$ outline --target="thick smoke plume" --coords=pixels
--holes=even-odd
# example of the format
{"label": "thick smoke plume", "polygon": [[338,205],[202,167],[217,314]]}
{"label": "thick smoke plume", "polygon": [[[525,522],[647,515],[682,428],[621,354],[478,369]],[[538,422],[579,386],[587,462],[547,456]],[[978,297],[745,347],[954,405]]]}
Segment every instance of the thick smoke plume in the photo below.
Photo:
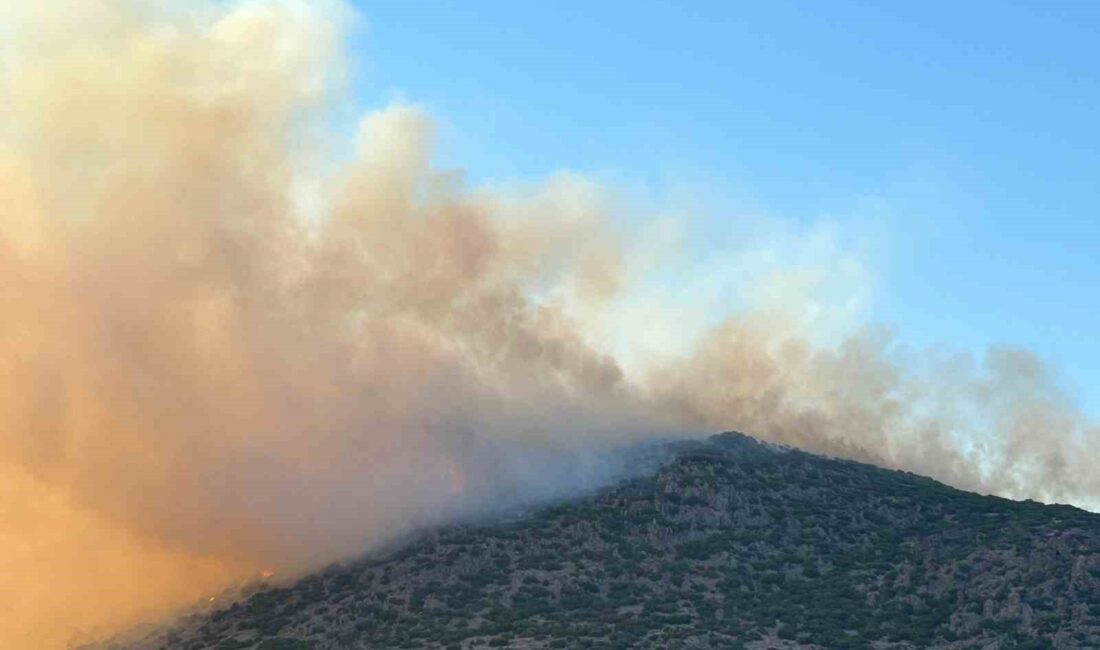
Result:
{"label": "thick smoke plume", "polygon": [[1096,506],[1100,480],[1090,466],[1100,436],[1060,391],[1049,369],[1024,350],[992,350],[980,361],[911,353],[879,331],[860,331],[822,345],[787,298],[734,312],[676,353],[645,355],[645,331],[681,326],[693,307],[682,303],[643,320],[624,317],[657,271],[644,243],[617,234],[599,186],[566,173],[518,196],[465,191],[458,177],[431,167],[431,122],[416,108],[396,105],[363,118],[352,150],[339,142],[334,116],[347,65],[342,49],[349,12],[338,3],[73,2],[0,3],[0,497],[0,647],[59,647],[211,593],[264,568],[293,572],[353,554],[423,525],[579,489],[609,479],[606,449],[649,437],[737,428],[780,442],[928,474],[964,488]]}

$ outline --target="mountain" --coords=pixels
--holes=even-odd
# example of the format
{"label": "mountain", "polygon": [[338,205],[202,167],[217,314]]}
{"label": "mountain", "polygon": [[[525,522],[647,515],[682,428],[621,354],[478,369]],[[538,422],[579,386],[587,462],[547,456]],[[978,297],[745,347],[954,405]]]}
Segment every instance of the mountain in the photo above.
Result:
{"label": "mountain", "polygon": [[233,603],[185,617],[136,641],[100,646],[131,649],[304,650],[391,648],[1100,648],[1100,516],[1068,506],[1018,502],[960,491],[923,477],[762,443],[736,432],[701,441],[670,444],[654,470],[584,498],[539,508],[520,517],[430,530],[392,551],[327,569],[287,586],[262,586]]}

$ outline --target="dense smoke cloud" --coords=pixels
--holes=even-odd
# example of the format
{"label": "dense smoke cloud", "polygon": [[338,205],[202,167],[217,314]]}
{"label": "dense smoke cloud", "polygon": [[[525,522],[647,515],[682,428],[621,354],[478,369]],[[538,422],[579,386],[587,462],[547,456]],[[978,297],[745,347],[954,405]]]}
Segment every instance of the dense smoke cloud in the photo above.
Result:
{"label": "dense smoke cloud", "polygon": [[[645,356],[627,342],[663,325],[622,316],[656,273],[637,238],[616,236],[600,186],[565,173],[519,196],[466,191],[454,175],[431,167],[432,123],[418,108],[394,105],[361,120],[352,156],[334,155],[330,112],[347,70],[341,45],[350,14],[336,3],[248,2],[233,4],[112,1],[0,4],[0,278],[0,646],[51,648],[202,596],[265,567],[294,572],[358,552],[422,525],[593,486],[615,474],[603,451],[649,437],[737,428],[774,440],[925,473],[966,488],[1094,505],[1100,486],[1087,464],[1099,435],[1070,404],[1044,366],[1024,350],[993,350],[977,365],[962,357],[911,356],[880,331],[858,332],[828,346],[815,339],[789,294],[731,314],[680,353]],[[683,303],[663,314],[665,328],[675,329],[693,307]]]}

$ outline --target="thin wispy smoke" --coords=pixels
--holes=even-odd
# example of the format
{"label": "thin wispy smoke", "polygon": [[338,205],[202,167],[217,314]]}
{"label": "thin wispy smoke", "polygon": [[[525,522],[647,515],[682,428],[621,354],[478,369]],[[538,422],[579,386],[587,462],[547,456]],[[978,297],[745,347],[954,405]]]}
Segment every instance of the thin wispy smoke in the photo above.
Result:
{"label": "thin wispy smoke", "polygon": [[293,572],[353,554],[421,526],[593,485],[611,476],[600,452],[645,437],[739,428],[765,438],[929,474],[965,488],[1095,505],[1100,484],[1089,466],[1100,436],[1059,389],[1049,369],[1024,350],[992,350],[980,361],[913,353],[878,331],[858,331],[827,345],[813,335],[801,310],[814,282],[791,294],[790,283],[776,282],[776,297],[736,311],[676,354],[648,354],[647,331],[689,331],[690,298],[654,320],[631,315],[656,272],[643,236],[616,235],[600,185],[566,173],[521,193],[472,192],[431,164],[432,123],[418,108],[396,105],[361,120],[352,154],[345,156],[330,123],[348,65],[341,48],[351,13],[337,3],[275,2],[74,2],[0,3],[0,522],[0,646],[57,647],[211,593],[264,567]]}

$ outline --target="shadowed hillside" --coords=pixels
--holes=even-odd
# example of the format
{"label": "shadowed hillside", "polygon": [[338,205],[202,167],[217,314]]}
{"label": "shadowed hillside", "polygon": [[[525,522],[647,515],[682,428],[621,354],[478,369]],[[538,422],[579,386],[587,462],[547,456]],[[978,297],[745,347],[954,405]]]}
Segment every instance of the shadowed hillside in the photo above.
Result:
{"label": "shadowed hillside", "polygon": [[434,530],[386,554],[331,568],[284,587],[252,587],[237,604],[223,603],[118,648],[281,650],[355,648],[1093,648],[1100,647],[1100,516],[1071,507],[1018,502],[959,491],[922,477],[764,444],[735,432],[701,442],[672,444],[658,470],[579,500],[546,507],[517,518]]}

